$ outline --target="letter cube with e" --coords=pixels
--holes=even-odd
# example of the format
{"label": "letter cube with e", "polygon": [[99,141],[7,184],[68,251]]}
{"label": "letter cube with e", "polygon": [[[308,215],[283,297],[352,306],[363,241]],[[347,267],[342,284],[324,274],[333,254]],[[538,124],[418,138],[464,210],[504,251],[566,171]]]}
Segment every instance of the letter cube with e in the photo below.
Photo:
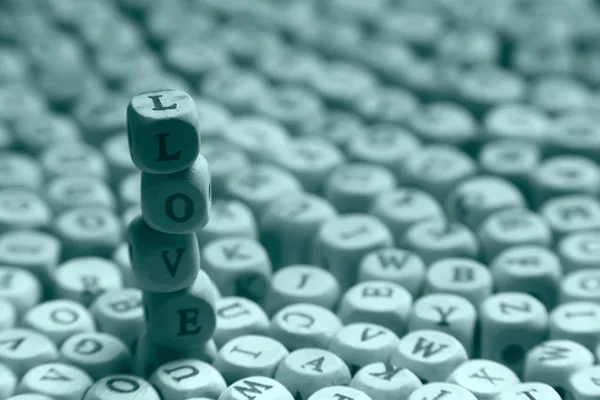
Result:
{"label": "letter cube with e", "polygon": [[198,157],[200,146],[199,121],[194,101],[191,96],[181,90],[161,90],[140,94],[133,97],[129,104],[127,111],[127,130],[132,161],[138,168],[144,172],[156,174],[164,174],[178,172],[190,167]]}

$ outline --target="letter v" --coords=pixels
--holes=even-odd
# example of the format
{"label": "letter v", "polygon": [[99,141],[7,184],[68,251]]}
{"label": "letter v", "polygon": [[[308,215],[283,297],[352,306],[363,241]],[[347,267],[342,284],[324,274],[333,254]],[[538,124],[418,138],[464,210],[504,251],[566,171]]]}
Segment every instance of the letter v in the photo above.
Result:
{"label": "letter v", "polygon": [[176,258],[174,263],[171,263],[169,256],[170,250],[165,250],[161,251],[161,255],[167,269],[172,277],[175,277],[179,265],[183,254],[185,250],[184,248],[176,248]]}

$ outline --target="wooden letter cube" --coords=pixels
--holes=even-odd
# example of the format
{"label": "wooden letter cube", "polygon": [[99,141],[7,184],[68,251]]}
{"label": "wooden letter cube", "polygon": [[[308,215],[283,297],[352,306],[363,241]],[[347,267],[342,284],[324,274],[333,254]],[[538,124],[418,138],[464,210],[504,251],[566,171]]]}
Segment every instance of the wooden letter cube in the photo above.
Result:
{"label": "wooden letter cube", "polygon": [[199,122],[195,104],[191,96],[179,90],[160,90],[141,94],[132,98],[127,109],[127,130],[132,161],[138,168],[144,172],[156,174],[163,174],[181,171],[191,166],[199,155],[200,143]]}

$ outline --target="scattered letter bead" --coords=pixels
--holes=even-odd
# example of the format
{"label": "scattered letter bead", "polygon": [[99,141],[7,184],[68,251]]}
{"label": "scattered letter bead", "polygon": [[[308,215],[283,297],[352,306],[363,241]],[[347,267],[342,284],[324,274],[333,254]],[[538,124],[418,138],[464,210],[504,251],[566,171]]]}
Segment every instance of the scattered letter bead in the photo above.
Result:
{"label": "scattered letter bead", "polygon": [[0,363],[0,398],[5,399],[9,398],[14,393],[18,380],[14,373],[9,367],[4,364]]}
{"label": "scattered letter bead", "polygon": [[27,328],[14,328],[0,331],[0,363],[4,364],[13,371],[16,376],[20,377],[32,368],[40,364],[57,360],[59,356],[58,348],[46,335]]}
{"label": "scattered letter bead", "polygon": [[318,390],[326,387],[338,385],[348,385],[351,379],[350,371],[344,362],[336,355],[331,352],[326,350],[308,347],[296,350],[292,352],[284,358],[277,368],[274,379],[283,384],[296,399],[307,399]]}
{"label": "scattered letter bead", "polygon": [[58,215],[54,222],[54,231],[58,237],[62,242],[63,258],[66,259],[89,256],[110,257],[116,248],[123,239],[123,229],[121,221],[113,211],[104,207],[92,206],[86,206],[68,210]]}
{"label": "scattered letter bead", "polygon": [[212,191],[214,198],[222,198],[226,192],[226,184],[230,176],[234,175],[238,172],[250,167],[250,162],[246,154],[241,150],[229,143],[221,141],[216,141],[203,144],[200,152],[207,160],[210,166]]}
{"label": "scattered letter bead", "polygon": [[207,224],[212,199],[210,174],[208,161],[200,154],[189,168],[169,174],[158,174],[142,173],[141,184],[141,203],[142,215],[149,226],[156,230],[171,234],[193,233]]}
{"label": "scattered letter bead", "polygon": [[543,303],[547,309],[552,309],[558,301],[559,290],[562,273],[562,269],[560,261],[556,254],[547,248],[533,245],[525,245],[508,248],[492,260],[490,267],[493,277],[495,287],[497,292],[520,292],[527,293],[535,297]]}
{"label": "scattered letter bead", "polygon": [[589,269],[585,269],[572,272],[563,277],[560,288],[560,303],[564,303],[572,301],[591,301],[600,304],[600,270],[596,268]]}
{"label": "scattered letter bead", "polygon": [[16,325],[18,316],[16,307],[9,300],[2,297],[2,293],[0,291],[0,331],[12,328]]}
{"label": "scattered letter bead", "polygon": [[587,195],[566,195],[553,198],[545,202],[539,210],[540,214],[544,217],[551,228],[553,232],[555,241],[558,241],[568,234],[577,231],[600,229],[600,203],[597,198]]}
{"label": "scattered letter bead", "polygon": [[314,238],[322,224],[329,220],[333,219],[337,216],[337,212],[329,202],[318,196],[306,193],[299,193],[292,196],[282,197],[271,202],[265,209],[260,218],[259,224],[261,241],[270,256],[274,269],[293,264],[310,264],[310,252],[313,244]]}
{"label": "scattered letter bead", "polygon": [[71,176],[64,176],[53,179],[46,188],[46,197],[51,208],[56,212],[62,212],[68,209],[83,206],[103,206],[110,209],[115,209],[116,202],[114,196],[106,182],[98,178],[91,177]]}
{"label": "scattered letter bead", "polygon": [[446,210],[450,219],[464,224],[472,229],[477,229],[482,222],[489,216],[494,213],[502,210],[518,208],[526,208],[526,202],[524,197],[520,191],[513,185],[509,182],[497,177],[489,176],[478,176],[467,180],[458,185],[450,194],[446,201]]}
{"label": "scattered letter bead", "polygon": [[368,395],[357,389],[345,386],[330,386],[319,390],[309,397],[307,400],[329,400],[340,399],[363,400],[373,400]]}
{"label": "scattered letter bead", "polygon": [[141,290],[134,288],[125,288],[119,290],[107,291],[96,298],[89,308],[96,322],[99,331],[113,335],[123,341],[127,347],[131,349],[135,340],[139,337],[142,332],[145,325],[144,313]]}
{"label": "scattered letter bead", "polygon": [[[268,205],[273,201],[283,197],[290,197],[294,196],[302,191],[301,183],[289,172],[278,167],[264,164],[254,164],[256,165],[241,169],[227,179],[224,189],[224,197],[241,201],[248,205],[258,220]],[[265,144],[261,142],[261,147]]]}
{"label": "scattered letter bead", "polygon": [[537,168],[532,177],[533,200],[533,204],[538,207],[549,199],[560,196],[567,195],[581,194],[598,195],[600,192],[600,171],[597,166],[592,160],[579,156],[556,156],[546,160]]}
{"label": "scattered letter bead", "polygon": [[161,346],[177,350],[192,347],[197,347],[209,340],[214,332],[216,324],[216,317],[214,307],[216,299],[216,294],[208,277],[201,269],[195,280],[191,286],[176,292],[166,293],[161,293],[144,291],[144,306],[149,338],[157,344]]}
{"label": "scattered letter bead", "polygon": [[261,304],[267,291],[272,272],[272,268],[267,254],[263,247],[255,240],[244,238],[232,238],[227,237],[214,241],[204,247],[201,253],[202,268],[214,282],[223,296],[241,296]]}
{"label": "scattered letter bead", "polygon": [[376,249],[392,247],[393,243],[392,235],[385,225],[373,216],[365,214],[348,214],[329,220],[322,224],[317,234],[314,244],[312,256],[314,265],[320,266],[328,270],[336,277],[342,290],[346,290],[356,282],[360,262],[365,255]]}
{"label": "scattered letter bead", "polygon": [[525,382],[513,386],[504,390],[501,394],[497,396],[495,400],[525,400],[523,399],[532,400],[562,400],[562,397],[550,386],[544,383],[538,382]]}
{"label": "scattered letter bead", "polygon": [[248,206],[242,202],[233,200],[223,200],[219,199],[211,203],[210,216],[208,223],[203,228],[196,231],[197,240],[201,249],[211,242],[222,238],[235,237],[254,239],[258,239],[258,232],[257,223],[252,212]]}
{"label": "scattered letter bead", "polygon": [[393,365],[408,369],[415,373],[423,383],[431,382],[444,381],[456,367],[464,362],[469,358],[463,345],[454,337],[446,333],[435,330],[417,330],[409,333],[401,338],[397,347],[393,352],[389,361]]}
{"label": "scattered letter bead", "polygon": [[186,400],[192,397],[205,397],[213,399],[217,399],[226,388],[226,382],[218,371],[211,365],[203,361],[192,359],[180,359],[163,364],[150,376],[149,382],[154,385],[165,400],[178,399]]}
{"label": "scattered letter bead", "polygon": [[492,400],[504,390],[520,383],[520,380],[514,372],[502,364],[493,361],[481,359],[473,359],[467,361],[456,368],[447,379],[448,382],[456,384],[467,389],[476,396],[478,400]]}
{"label": "scattered letter bead", "polygon": [[354,162],[341,165],[334,170],[329,176],[325,183],[324,192],[324,196],[341,214],[356,213],[366,213],[371,206],[374,200],[380,193],[388,191],[396,186],[396,179],[392,173],[383,167],[371,164]]}
{"label": "scattered letter bead", "polygon": [[219,348],[229,341],[239,336],[246,335],[267,335],[269,327],[269,318],[263,309],[258,305],[252,301],[242,297],[228,296],[216,300],[215,307],[217,321],[213,338],[216,344]]}
{"label": "scattered letter bead", "polygon": [[409,313],[412,306],[412,295],[404,288],[396,284],[384,281],[366,281],[357,284],[350,288],[342,297],[337,312],[340,319],[345,325],[356,322],[367,322],[380,325],[389,329],[395,333],[400,337],[404,334],[407,328],[407,322]]}
{"label": "scattered letter bead", "polygon": [[304,303],[296,303],[287,306],[278,311],[272,318],[269,329],[269,336],[275,338],[291,351],[306,347],[326,349],[333,337],[342,327],[343,325],[339,318],[331,311],[323,307],[317,305]]}
{"label": "scattered letter bead", "polygon": [[200,256],[196,233],[169,234],[158,231],[150,227],[140,215],[129,224],[127,236],[129,247],[131,270],[135,280],[136,287],[146,291],[161,292],[175,292],[190,286],[196,278],[200,267]]}
{"label": "scattered letter bead", "polygon": [[297,303],[306,303],[318,305],[331,310],[337,305],[341,294],[338,282],[331,273],[319,267],[308,265],[288,265],[275,273],[272,278],[264,303],[264,309],[269,315],[273,315],[283,307]]}
{"label": "scattered letter bead", "polygon": [[455,257],[442,259],[435,261],[428,267],[423,289],[424,294],[443,293],[455,294],[464,297],[477,307],[486,298],[492,294],[493,288],[493,282],[492,275],[488,267],[472,259]]}
{"label": "scattered letter bead", "polygon": [[437,330],[451,335],[461,342],[468,354],[472,356],[475,346],[475,335],[478,321],[477,310],[473,304],[463,297],[452,294],[445,294],[440,293],[422,296],[415,301],[410,314],[408,322],[408,328],[409,332],[420,330]]}
{"label": "scattered letter bead", "polygon": [[88,389],[93,383],[92,378],[80,368],[64,363],[55,362],[38,365],[26,372],[18,384],[16,391],[19,393],[34,392],[51,396],[57,400],[78,400],[82,398]]}
{"label": "scattered letter bead", "polygon": [[135,400],[139,399],[150,400],[162,400],[154,387],[150,383],[143,379],[133,375],[109,375],[95,382],[87,391],[81,400],[104,400],[108,399],[115,400]]}
{"label": "scattered letter bead", "polygon": [[444,382],[437,382],[433,383],[428,383],[417,389],[406,399],[408,400],[478,400],[473,394],[466,389],[458,385]]}
{"label": "scattered letter bead", "polygon": [[130,351],[122,341],[116,337],[112,335],[100,332],[90,332],[74,334],[64,341],[60,348],[60,359],[64,362],[77,367],[84,371],[95,381],[112,374],[130,373],[132,365],[132,357]]}
{"label": "scattered letter bead", "polygon": [[594,352],[600,337],[600,305],[592,302],[582,301],[574,301],[561,304],[552,310],[550,317],[549,338],[555,340],[560,339],[573,341],[581,345]]}
{"label": "scattered letter bead", "polygon": [[103,180],[107,180],[109,175],[108,164],[100,150],[85,142],[81,141],[57,143],[45,149],[40,156],[40,161],[44,171],[49,178],[53,178],[61,176],[92,176]]}
{"label": "scattered letter bead", "polygon": [[34,192],[29,189],[23,188],[8,188],[0,190],[0,233],[7,233],[11,231],[24,229],[39,230],[47,230],[53,217],[52,212],[46,200]]}
{"label": "scattered letter bead", "polygon": [[575,232],[566,236],[558,243],[557,250],[565,274],[578,270],[596,267],[600,261],[600,233],[596,231],[584,231],[582,232]]}
{"label": "scattered letter bead", "polygon": [[520,376],[524,365],[527,352],[532,348],[546,339],[548,327],[548,312],[542,303],[530,295],[524,293],[510,292],[493,294],[480,305],[480,357],[504,364]]}
{"label": "scattered letter bead", "polygon": [[569,384],[567,389],[573,400],[594,400],[600,397],[600,366],[597,365],[581,369],[571,375],[569,379]]}
{"label": "scattered letter bead", "polygon": [[411,371],[405,368],[397,367],[388,363],[379,362],[363,366],[354,376],[349,385],[352,388],[357,389],[368,395],[374,400],[379,400],[406,399],[410,393],[423,386],[418,377]]}
{"label": "scattered letter bead", "polygon": [[353,374],[366,365],[378,362],[388,363],[391,355],[398,347],[399,339],[397,335],[389,329],[375,324],[367,323],[353,323],[340,328],[330,342],[328,350],[334,353],[342,359],[350,369],[351,373]]}
{"label": "scattered letter bead", "polygon": [[265,336],[253,335],[245,335],[232,339],[220,348],[218,353],[212,365],[220,372],[227,383],[230,384],[240,379],[255,375],[259,375],[267,377],[273,377],[280,362],[289,354],[287,349],[277,340]]}
{"label": "scattered letter bead", "polygon": [[127,109],[127,131],[132,161],[143,172],[158,174],[172,173],[184,170],[192,165],[199,153],[200,145],[199,121],[195,104],[189,94],[179,90],[162,90],[139,94],[132,98]]}
{"label": "scattered letter bead", "polygon": [[292,394],[278,381],[269,377],[263,376],[247,376],[233,383],[219,396],[218,400],[249,400],[250,397],[253,400],[294,400]]}
{"label": "scattered letter bead", "polygon": [[117,290],[123,288],[123,280],[121,272],[116,264],[112,261],[98,257],[78,257],[67,261],[59,265],[54,275],[55,287],[55,293],[57,297],[73,300],[87,306],[99,295],[108,290]]}
{"label": "scattered letter bead", "polygon": [[552,232],[546,221],[538,214],[525,209],[507,209],[492,214],[487,218],[483,222],[479,227],[477,234],[480,239],[481,246],[481,250],[485,259],[490,261],[504,250],[521,245],[538,245],[544,247],[552,247]]}
{"label": "scattered letter bead", "polygon": [[38,190],[42,188],[44,183],[44,171],[38,161],[34,158],[28,155],[21,153],[2,151],[0,161],[0,188],[27,188],[33,190]]}
{"label": "scattered letter bead", "polygon": [[18,316],[25,314],[30,309],[40,302],[42,298],[42,288],[38,279],[30,272],[23,268],[0,266],[0,298],[11,303]]}
{"label": "scattered letter bead", "polygon": [[62,299],[55,299],[38,304],[27,312],[22,319],[22,326],[34,329],[44,334],[59,347],[67,338],[76,333],[85,332],[92,332],[96,331],[96,324],[89,310],[79,303],[72,300]]}
{"label": "scattered letter bead", "polygon": [[463,225],[458,223],[447,222],[442,220],[427,220],[416,224],[409,228],[405,236],[400,242],[401,247],[416,253],[428,265],[438,260],[450,257],[459,257],[476,259],[479,252],[479,244],[473,232]]}
{"label": "scattered letter bead", "polygon": [[400,241],[404,236],[409,228],[419,222],[430,220],[445,220],[444,212],[438,201],[426,192],[416,189],[404,187],[400,187],[380,193],[374,200],[369,211],[372,214],[383,222],[389,229],[393,235],[396,242]]}
{"label": "scattered letter bead", "polygon": [[549,340],[541,343],[529,351],[526,358],[523,377],[525,381],[546,383],[554,388],[563,398],[568,398],[568,391],[569,379],[572,374],[578,371],[592,366],[595,361],[595,357],[592,351],[577,343],[570,340]]}

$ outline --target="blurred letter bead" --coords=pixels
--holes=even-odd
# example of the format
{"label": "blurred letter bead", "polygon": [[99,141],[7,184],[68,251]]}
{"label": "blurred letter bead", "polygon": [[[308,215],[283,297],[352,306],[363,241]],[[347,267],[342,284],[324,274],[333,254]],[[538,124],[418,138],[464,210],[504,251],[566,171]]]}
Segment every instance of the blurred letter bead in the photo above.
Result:
{"label": "blurred letter bead", "polygon": [[227,383],[230,384],[238,380],[249,376],[258,375],[272,378],[275,374],[277,368],[279,364],[289,353],[287,349],[277,340],[265,336],[253,335],[244,335],[233,339],[226,343],[219,351],[212,365],[220,372]]}
{"label": "blurred letter bead", "polygon": [[128,138],[132,160],[138,168],[144,172],[156,174],[166,174],[181,171],[191,166],[197,158],[200,148],[200,142],[199,121],[195,104],[191,96],[179,90],[161,90],[140,94],[133,97],[127,109]]}
{"label": "blurred letter bead", "polygon": [[506,292],[492,295],[483,302],[480,307],[481,334],[480,335],[481,357],[502,363],[511,369],[519,376],[522,372],[525,360],[528,351],[547,338],[549,318],[547,310],[540,301],[528,294],[515,292]]}
{"label": "blurred letter bead", "polygon": [[563,277],[560,289],[560,303],[565,303],[573,301],[592,301],[600,305],[600,270],[596,268],[592,268],[590,269],[585,269],[572,272]]}
{"label": "blurred letter bead", "polygon": [[109,375],[95,382],[87,391],[81,400],[135,400],[139,399],[148,400],[161,400],[161,398],[156,390],[148,381],[133,375]]}
{"label": "blurred letter bead", "polygon": [[327,221],[335,218],[338,214],[334,207],[326,200],[318,196],[306,193],[299,193],[292,196],[282,197],[271,202],[265,209],[260,218],[260,239],[268,252],[275,269],[288,265],[310,263],[310,254],[314,239],[320,227]]}
{"label": "blurred letter bead", "polygon": [[600,365],[596,365],[579,370],[570,376],[568,391],[572,397],[573,400],[594,400],[600,397]]}
{"label": "blurred letter bead", "polygon": [[88,389],[93,383],[92,378],[80,368],[64,363],[57,362],[38,365],[28,371],[21,379],[16,389],[18,393],[24,393],[31,392],[44,394],[51,396],[57,400],[78,400],[82,398]]}
{"label": "blurred letter bead", "polygon": [[141,184],[141,203],[142,215],[149,226],[156,230],[171,234],[193,233],[206,225],[209,219],[209,215],[212,198],[210,172],[208,163],[204,157],[200,155],[189,168],[169,174],[158,174],[142,173]]}
{"label": "blurred letter bead", "polygon": [[210,216],[208,223],[203,228],[196,231],[196,235],[201,249],[211,242],[219,239],[231,237],[238,237],[258,240],[258,232],[257,223],[253,214],[249,207],[242,202],[233,200],[223,200],[219,199],[211,203]]}
{"label": "blurred letter bead", "polygon": [[515,373],[504,365],[493,361],[480,359],[473,359],[467,361],[454,370],[448,379],[448,382],[459,385],[467,389],[476,396],[478,400],[494,400],[503,390],[520,383],[519,379]]}
{"label": "blurred letter bead", "polygon": [[391,233],[385,225],[373,216],[365,214],[347,214],[329,220],[322,224],[316,236],[312,253],[314,265],[320,266],[328,270],[336,277],[342,290],[346,290],[356,283],[360,263],[363,257],[372,251],[382,248],[388,248],[393,246],[393,239]]}
{"label": "blurred letter bead", "polygon": [[[9,367],[4,364],[0,363],[0,398],[5,399],[9,398],[14,392],[18,382],[17,378],[14,373]],[[348,373],[348,380],[350,378]]]}
{"label": "blurred letter bead", "polygon": [[129,251],[131,259],[131,270],[135,279],[136,286],[143,290],[158,292],[173,292],[184,289],[192,284],[197,277],[200,266],[200,256],[196,233],[169,234],[158,231],[148,226],[142,217],[138,216],[129,224],[127,237],[129,245]]}
{"label": "blurred letter bead", "polygon": [[408,369],[394,366],[388,363],[379,362],[363,366],[354,376],[349,385],[352,388],[362,391],[374,400],[395,399],[406,399],[410,393],[423,386],[420,380],[413,372]]}
{"label": "blurred letter bead", "polygon": [[490,267],[493,277],[495,287],[497,292],[521,292],[529,294],[535,297],[543,303],[547,309],[551,309],[557,304],[562,275],[561,263],[556,254],[547,248],[534,245],[523,245],[509,248],[505,250],[492,260]]}
{"label": "blurred letter bead", "polygon": [[296,350],[287,355],[279,365],[274,377],[277,381],[281,383],[298,399],[308,399],[312,394],[321,389],[326,387],[338,385],[348,385],[351,379],[351,375],[348,368],[341,358],[329,351],[321,349],[307,347]]}
{"label": "blurred letter bead", "polygon": [[327,400],[340,399],[363,400],[373,400],[368,395],[357,389],[345,386],[330,386],[319,390],[309,397],[307,400]]}

